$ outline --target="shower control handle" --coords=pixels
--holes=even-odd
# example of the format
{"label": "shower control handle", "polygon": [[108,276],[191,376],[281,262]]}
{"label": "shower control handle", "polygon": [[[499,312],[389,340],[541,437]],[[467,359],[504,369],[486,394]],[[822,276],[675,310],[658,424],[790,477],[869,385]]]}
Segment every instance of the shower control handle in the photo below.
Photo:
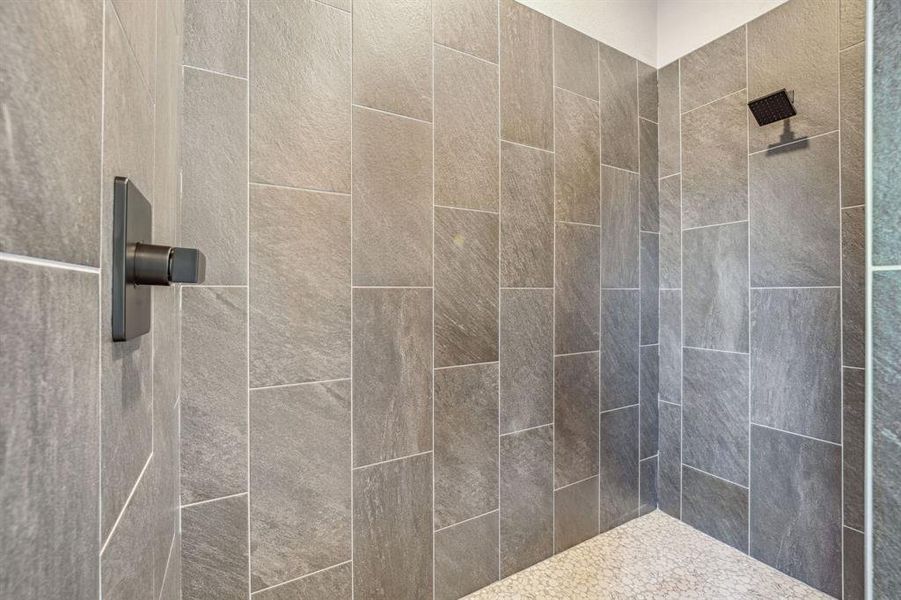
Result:
{"label": "shower control handle", "polygon": [[130,264],[126,265],[127,278],[125,282],[137,285],[158,285],[167,286],[173,283],[200,283],[204,280],[205,272],[205,256],[197,249],[137,243],[130,246],[127,260]]}

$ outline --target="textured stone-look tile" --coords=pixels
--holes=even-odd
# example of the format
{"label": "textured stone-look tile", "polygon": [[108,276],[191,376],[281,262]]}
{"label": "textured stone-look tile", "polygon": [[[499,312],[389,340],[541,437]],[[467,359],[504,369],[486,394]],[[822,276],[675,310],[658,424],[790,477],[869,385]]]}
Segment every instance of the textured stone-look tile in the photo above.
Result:
{"label": "textured stone-look tile", "polygon": [[640,175],[639,187],[640,205],[640,230],[645,231],[658,232],[660,227],[659,222],[659,214],[658,143],[658,128],[657,124],[641,118],[639,122],[640,132],[640,163],[639,167]]}
{"label": "textured stone-look tile", "polygon": [[840,48],[843,49],[863,41],[865,36],[866,22],[866,0],[840,0],[840,27],[841,31],[840,36]]}
{"label": "textured stone-look tile", "polygon": [[501,143],[500,268],[501,284],[505,286],[522,287],[553,287],[554,253],[554,154],[514,144]]}
{"label": "textured stone-look tile", "polygon": [[[180,569],[180,540],[178,536],[178,518],[180,506],[179,489],[179,420],[180,405],[157,396],[155,387],[154,394],[153,437],[154,455],[144,476],[150,486],[150,506],[148,511],[151,527],[147,537],[151,547],[151,554],[154,576],[154,592],[158,598],[163,596],[163,588],[167,586],[180,588],[179,575],[167,574],[170,569]],[[179,356],[177,345],[169,351]],[[175,381],[175,387],[181,382]],[[173,343],[178,342],[175,336]]]}
{"label": "textured stone-look tile", "polygon": [[432,130],[429,124],[355,107],[354,111],[353,170],[353,229],[354,285],[428,286],[432,284]]}
{"label": "textured stone-look tile", "polygon": [[241,600],[246,598],[248,593],[248,518],[247,495],[241,495],[183,508],[181,514],[183,600]]}
{"label": "textured stone-look tile", "polygon": [[659,442],[657,491],[658,495],[658,505],[661,510],[674,517],[680,518],[681,506],[681,407],[665,402],[659,402]]}
{"label": "textured stone-look tile", "polygon": [[172,541],[171,555],[162,579],[159,600],[181,600],[182,582],[181,549],[181,538],[177,533]]}
{"label": "textured stone-look tile", "polygon": [[636,126],[638,115],[637,61],[628,55],[599,42],[599,73],[601,84],[600,89],[601,135],[601,149],[602,163],[637,172],[639,167],[638,130]]}
{"label": "textured stone-look tile", "polygon": [[838,92],[839,66],[836,57],[838,50],[838,11],[835,3],[822,0],[797,0],[777,7],[748,23],[748,95],[751,100],[784,88],[790,88],[794,93],[793,103],[797,112],[788,124],[793,135],[785,140],[783,120],[761,127],[754,124],[750,131],[751,152],[793,139],[825,133],[838,127]]}
{"label": "textured stone-look tile", "polygon": [[499,487],[501,576],[505,577],[543,560],[553,555],[553,426],[549,425],[500,437],[500,478]]}
{"label": "textured stone-look tile", "polygon": [[600,414],[600,446],[601,450],[600,473],[600,531],[606,531],[621,524],[638,515],[639,499],[639,408],[635,406]]}
{"label": "textured stone-look tile", "polygon": [[844,524],[862,531],[864,526],[865,438],[866,434],[865,413],[865,372],[861,369],[852,369],[844,368],[843,374],[843,506]]}
{"label": "textured stone-look tile", "polygon": [[498,50],[498,8],[496,0],[446,0],[432,4],[434,42],[467,53],[491,62],[497,62]]}
{"label": "textured stone-look tile", "polygon": [[398,114],[425,120],[432,120],[432,59],[431,36],[431,6],[429,0],[356,0],[353,4],[353,93],[354,103]]}
{"label": "textured stone-look tile", "polygon": [[658,345],[640,347],[640,425],[641,447],[640,451],[641,459],[645,459],[658,453],[658,423],[659,365]]}
{"label": "textured stone-look tile", "polygon": [[593,477],[555,491],[555,552],[561,552],[594,536],[598,533],[598,501],[599,495],[598,476]]}
{"label": "textured stone-look tile", "polygon": [[244,81],[186,67],[184,71],[184,126],[182,160],[181,244],[202,249],[207,258],[208,267],[204,283],[209,284],[246,284],[247,246],[247,174],[246,85]]}
{"label": "textured stone-look tile", "polygon": [[556,86],[579,94],[598,101],[598,44],[596,40],[578,31],[554,20],[554,73]]}
{"label": "textured stone-look tile", "polygon": [[497,67],[459,52],[435,46],[435,204],[493,211],[498,209],[499,146],[498,135],[498,82]]}
{"label": "textured stone-look tile", "polygon": [[659,204],[660,220],[660,264],[659,275],[661,288],[674,289],[681,288],[682,273],[681,256],[681,177],[677,175],[660,180]]}
{"label": "textured stone-look tile", "polygon": [[837,285],[840,280],[839,263],[840,243],[838,134],[831,134],[788,147],[782,152],[753,154],[750,159],[751,277],[751,286],[814,286]]}
{"label": "textured stone-look tile", "polygon": [[246,290],[239,288],[184,287],[182,291],[182,360],[180,457],[182,503],[186,504],[244,492],[247,485],[247,309]]}
{"label": "textured stone-look tile", "polygon": [[0,261],[0,278],[4,283],[4,300],[0,307],[0,404],[3,416],[0,432],[5,448],[0,459],[0,502],[6,514],[0,525],[0,545],[3,549],[3,575],[0,579],[0,596],[27,599],[98,596],[98,520],[97,499],[99,450],[98,353],[98,275]]}
{"label": "textured stone-look tile", "polygon": [[746,486],[748,469],[748,411],[749,363],[747,355],[685,348],[683,358],[683,463],[715,476]]}
{"label": "textured stone-look tile", "polygon": [[155,97],[156,30],[155,26],[156,8],[153,2],[141,2],[126,0],[111,0],[111,6],[116,14],[108,13],[107,18],[117,19],[124,33],[140,71],[141,78],[149,94]]}
{"label": "textured stone-look tile", "polygon": [[352,567],[350,561],[341,564],[280,586],[268,589],[254,594],[255,600],[296,600],[300,598],[307,600],[350,600],[352,596]]}
{"label": "textured stone-look tile", "polygon": [[640,117],[647,119],[656,123],[658,120],[658,94],[657,71],[655,68],[639,61],[638,64],[638,75],[639,113]]}
{"label": "textured stone-look tile", "polygon": [[127,505],[117,521],[116,527],[103,549],[100,560],[102,598],[112,600],[129,600],[137,598],[153,598],[154,588],[153,533],[152,488],[146,470],[133,492]]}
{"label": "textured stone-look tile", "polygon": [[700,109],[684,114],[682,118],[682,186],[683,228],[746,220],[748,215],[748,168],[747,145],[748,112],[746,94],[740,92],[716,101]]}
{"label": "textured stone-look tile", "polygon": [[659,235],[655,233],[649,233],[641,232],[641,241],[640,270],[641,322],[640,327],[641,331],[640,340],[643,345],[654,344],[658,343],[659,315]]}
{"label": "textured stone-look tile", "polygon": [[661,178],[681,172],[680,127],[680,82],[679,61],[676,61],[658,70],[659,122],[659,174]]}
{"label": "textured stone-look tile", "polygon": [[682,518],[684,522],[713,537],[743,552],[748,552],[748,489],[694,469],[686,465],[683,470],[682,511]]}
{"label": "textured stone-look tile", "polygon": [[676,404],[681,404],[682,356],[682,337],[681,322],[682,312],[681,290],[661,290],[660,297],[660,342],[659,346],[660,378],[660,400]]}
{"label": "textured stone-look tile", "polygon": [[658,505],[657,490],[657,478],[658,456],[640,461],[640,488],[639,492],[640,496],[640,515],[644,515],[656,510]]}
{"label": "textured stone-look tile", "polygon": [[284,3],[250,1],[250,181],[333,191],[350,192],[351,150],[351,16],[317,2],[304,1]]}
{"label": "textured stone-look tile", "polygon": [[864,367],[866,358],[865,337],[866,315],[866,288],[865,211],[864,206],[842,210],[842,322],[843,348],[843,364],[847,366]]}
{"label": "textured stone-look tile", "polygon": [[557,89],[555,93],[555,174],[556,220],[595,224],[600,224],[600,164],[599,115],[597,102],[573,93]]}
{"label": "textured stone-look tile", "polygon": [[431,597],[433,580],[432,487],[432,459],[428,453],[353,471],[354,592],[356,598],[410,598]]}
{"label": "textured stone-look tile", "polygon": [[841,438],[841,378],[839,289],[776,289],[772,290],[751,290],[751,415],[752,422],[838,443]]}
{"label": "textured stone-look tile", "polygon": [[856,206],[865,203],[865,119],[865,46],[861,45],[840,54],[841,83],[840,87],[841,101],[840,105],[841,113],[841,180],[842,206]]}
{"label": "textured stone-look tile", "polygon": [[539,148],[553,149],[553,20],[512,0],[500,0],[500,66],[501,134],[502,139]]}
{"label": "textured stone-look tile", "polygon": [[4,58],[2,69],[4,141],[0,164],[0,251],[10,253],[97,266],[101,216],[95,200],[100,196],[101,84],[102,72],[103,3],[46,3],[6,2],[0,15],[0,53]]}
{"label": "textured stone-look tile", "polygon": [[553,291],[549,289],[500,289],[500,389],[499,412],[500,433],[506,433],[553,422],[553,368],[554,363],[553,320]]}
{"label": "textured stone-look tile", "polygon": [[682,111],[686,112],[738,91],[746,87],[746,50],[745,27],[743,26],[720,37],[685,56],[680,59],[681,77],[681,93]]}
{"label": "textured stone-look tile", "polygon": [[556,357],[554,375],[555,384],[554,403],[555,447],[555,488],[564,487],[598,473],[598,353],[590,352]]}
{"label": "textured stone-look tile", "polygon": [[442,600],[455,600],[497,581],[499,569],[498,536],[498,513],[495,511],[480,517],[435,533],[435,598]]}
{"label": "textured stone-look tile", "polygon": [[354,309],[353,313],[354,433],[354,465],[361,466],[425,451],[431,448],[431,428],[432,294],[430,289],[356,288],[353,293]]}
{"label": "textured stone-look tile", "polygon": [[258,186],[251,186],[250,219],[250,375],[252,387],[342,378],[350,375],[350,269],[351,259],[350,222],[351,216],[350,199],[344,196]]}
{"label": "textured stone-look tile", "polygon": [[748,352],[748,227],[745,222],[684,231],[683,236],[683,276],[684,296],[683,317],[685,346],[740,352]]}
{"label": "textured stone-look tile", "polygon": [[865,543],[864,536],[861,532],[843,526],[843,599],[848,600],[863,600],[865,596],[865,584],[866,580],[865,565]]}
{"label": "textured stone-look tile", "polygon": [[[242,77],[247,75],[247,34],[248,0],[229,0],[222,2],[210,2],[206,0],[184,0],[184,25],[185,31],[184,64]],[[274,41],[267,38],[266,43]]]}
{"label": "textured stone-look tile", "polygon": [[440,208],[435,210],[435,367],[497,361],[498,352],[498,216],[480,212]]}
{"label": "textured stone-look tile", "polygon": [[639,292],[635,290],[606,290],[602,290],[601,314],[601,388],[601,411],[633,405],[639,403]]}
{"label": "textured stone-look tile", "polygon": [[498,364],[486,364],[435,371],[434,468],[435,528],[443,528],[497,509],[498,458]]}
{"label": "textured stone-look tile", "polygon": [[555,333],[556,337],[555,346],[557,354],[598,350],[598,325],[600,297],[599,293],[600,237],[598,228],[585,225],[558,223],[556,229]]}
{"label": "textured stone-look tile", "polygon": [[351,479],[348,473],[351,457],[351,384],[343,381],[253,390],[250,397],[250,458],[251,586],[255,590],[286,582],[351,558]]}
{"label": "textured stone-look tile", "polygon": [[639,175],[604,165],[602,169],[601,202],[603,216],[601,230],[601,243],[602,249],[601,286],[605,288],[638,288],[640,284],[639,279],[639,233],[640,221],[639,190]]}
{"label": "textured stone-look tile", "polygon": [[750,555],[812,586],[836,597],[841,595],[841,450],[839,446],[753,425],[751,435],[751,487],[755,492],[750,499]]}

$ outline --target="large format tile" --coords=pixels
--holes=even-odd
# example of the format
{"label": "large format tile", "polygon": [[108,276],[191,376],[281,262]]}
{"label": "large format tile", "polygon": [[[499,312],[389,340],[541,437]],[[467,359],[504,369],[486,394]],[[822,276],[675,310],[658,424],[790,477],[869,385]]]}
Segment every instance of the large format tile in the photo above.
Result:
{"label": "large format tile", "polygon": [[866,576],[865,567],[865,545],[864,534],[856,530],[843,526],[843,600],[864,600]]}
{"label": "large format tile", "polygon": [[472,55],[496,63],[498,54],[498,13],[497,0],[444,0],[432,4],[434,42]]}
{"label": "large format tile", "polygon": [[421,454],[412,457],[355,470],[353,474],[354,594],[356,598],[427,598],[432,596],[433,582],[432,483],[431,455]]}
{"label": "large format tile", "polygon": [[692,52],[680,59],[681,77],[681,111],[686,112],[738,91],[746,87],[746,44],[745,27],[741,26]]}
{"label": "large format tile", "polygon": [[600,531],[604,532],[617,526],[638,515],[639,501],[639,408],[635,406],[601,414],[600,425],[601,454],[600,469]]}
{"label": "large format tile", "polygon": [[665,402],[659,402],[659,442],[657,491],[658,497],[658,505],[661,510],[676,518],[681,518],[681,407]]}
{"label": "large format tile", "polygon": [[359,288],[354,290],[353,333],[353,361],[354,465],[360,466],[430,450],[432,437],[431,381],[432,349],[432,294],[430,289]]}
{"label": "large format tile", "polygon": [[498,515],[496,511],[435,533],[435,600],[455,600],[486,586],[498,579],[499,568],[498,537]]}
{"label": "large format tile", "polygon": [[605,288],[639,288],[639,233],[640,221],[639,190],[639,175],[604,165],[602,169],[601,202],[601,211],[603,215],[601,229],[602,262],[601,273],[601,286]]}
{"label": "large format tile", "polygon": [[598,353],[590,352],[556,357],[554,370],[555,388],[554,398],[555,450],[555,488],[566,486],[598,473]]}
{"label": "large format tile", "polygon": [[428,286],[432,284],[432,128],[428,124],[360,108],[354,108],[353,177],[353,227],[354,285]]}
{"label": "large format tile", "polygon": [[659,275],[661,288],[674,289],[681,288],[682,283],[681,246],[682,241],[681,216],[681,177],[677,175],[660,180],[659,204],[660,222],[660,264]]}
{"label": "large format tile", "polygon": [[500,25],[499,30],[500,48],[501,137],[505,140],[546,149],[553,149],[553,20],[513,0],[500,0]]}
{"label": "large format tile", "polygon": [[558,88],[555,92],[555,176],[556,220],[595,224],[600,224],[600,151],[598,102]]}
{"label": "large format tile", "polygon": [[598,228],[592,226],[558,223],[556,229],[555,335],[555,350],[557,354],[598,350],[599,287],[600,237]]}
{"label": "large format tile", "polygon": [[655,233],[647,233],[641,232],[641,238],[640,275],[641,329],[640,341],[642,345],[656,344],[658,340],[659,320],[659,235]]}
{"label": "large format tile", "polygon": [[640,504],[639,512],[642,516],[658,509],[658,504],[657,489],[658,483],[658,456],[653,456],[640,462],[640,482],[639,486]]}
{"label": "large format tile", "polygon": [[0,278],[4,283],[4,300],[0,305],[0,405],[4,417],[0,421],[0,436],[4,441],[4,450],[0,458],[0,505],[6,513],[0,524],[0,545],[3,549],[3,575],[0,579],[0,596],[30,600],[70,597],[98,597],[98,519],[97,500],[99,451],[98,344],[98,275],[1,261]]}
{"label": "large format tile", "polygon": [[633,405],[639,403],[639,292],[635,290],[602,290],[601,310],[601,411]]}
{"label": "large format tile", "polygon": [[[248,0],[229,0],[222,2],[209,2],[205,0],[184,0],[184,25],[185,31],[184,64],[242,77],[247,76],[247,38]],[[268,44],[274,40],[266,39]]]}
{"label": "large format tile", "polygon": [[554,73],[556,86],[598,101],[598,53],[596,40],[580,32],[557,21],[554,21]]}
{"label": "large format tile", "polygon": [[250,223],[250,380],[253,387],[342,378],[350,375],[351,261],[350,223],[351,219],[350,198],[342,196],[251,185]]}
{"label": "large format tile", "polygon": [[865,440],[866,434],[865,411],[865,372],[861,369],[852,369],[844,368],[843,373],[843,435],[842,439],[843,451],[843,523],[863,532],[865,526],[864,519],[865,502],[864,493],[866,468],[865,461]]}
{"label": "large format tile", "polygon": [[324,190],[349,192],[351,184],[351,16],[317,2],[305,1],[286,3],[250,1],[250,181]]}
{"label": "large format tile", "polygon": [[637,129],[638,108],[637,60],[607,45],[599,43],[599,76],[602,83],[600,96],[601,128],[601,149],[602,163],[637,172],[639,167],[638,128]]}
{"label": "large format tile", "polygon": [[658,93],[657,70],[653,67],[638,61],[639,99],[639,113],[640,117],[647,119],[656,123],[658,120]]}
{"label": "large format tile", "polygon": [[834,442],[841,441],[841,347],[839,289],[780,289],[776,290],[751,290],[751,422]]}
{"label": "large format tile", "polygon": [[658,454],[659,423],[658,407],[659,391],[659,362],[658,345],[640,347],[640,434],[641,442],[640,455],[642,460]]}
{"label": "large format tile", "polygon": [[657,124],[642,118],[639,122],[640,134],[639,142],[640,146],[640,163],[639,167],[640,177],[639,187],[640,205],[640,230],[645,231],[658,232],[660,227],[659,222],[660,218],[659,197],[658,128]]}
{"label": "large format tile", "polygon": [[865,338],[866,316],[866,265],[865,232],[866,228],[864,207],[846,209],[842,211],[842,305],[843,365],[859,367],[864,367],[866,357]]}
{"label": "large format tile", "polygon": [[843,49],[863,41],[865,36],[866,22],[866,0],[840,0],[840,27],[841,31],[840,36],[840,47]]}
{"label": "large format tile", "polygon": [[598,510],[599,488],[598,479],[596,475],[587,479],[560,489],[556,490],[554,507],[555,515],[554,544],[555,552],[561,552],[594,536],[598,533]]}
{"label": "large format tile", "polygon": [[498,80],[497,67],[456,51],[435,46],[435,120],[434,124],[435,172],[435,204],[493,211],[498,209],[499,148],[498,133]]}
{"label": "large format tile", "polygon": [[748,551],[748,489],[698,471],[686,465],[683,470],[682,509],[682,518],[684,522],[709,535],[743,552]]}
{"label": "large format tile", "polygon": [[841,182],[842,206],[856,206],[865,203],[865,46],[861,45],[840,54],[841,67],[840,104],[841,114]]}
{"label": "large format tile", "polygon": [[181,515],[183,600],[242,600],[248,597],[248,518],[247,495],[241,495],[183,508]]}
{"label": "large format tile", "polygon": [[675,61],[658,70],[659,122],[659,174],[661,178],[681,172],[680,91],[680,82],[679,61]]}
{"label": "large format tile", "polygon": [[681,319],[682,315],[681,290],[662,290],[660,294],[660,315],[659,372],[660,400],[676,404],[681,404],[681,393],[682,373],[681,369],[682,353],[682,340]]}
{"label": "large format tile", "polygon": [[836,597],[841,596],[841,447],[754,425],[751,435],[751,488],[756,492],[750,496],[750,555],[806,583]]}
{"label": "large format tile", "polygon": [[296,600],[300,598],[307,600],[352,600],[352,567],[350,561],[302,578],[283,585],[277,586],[254,594],[254,600]]}

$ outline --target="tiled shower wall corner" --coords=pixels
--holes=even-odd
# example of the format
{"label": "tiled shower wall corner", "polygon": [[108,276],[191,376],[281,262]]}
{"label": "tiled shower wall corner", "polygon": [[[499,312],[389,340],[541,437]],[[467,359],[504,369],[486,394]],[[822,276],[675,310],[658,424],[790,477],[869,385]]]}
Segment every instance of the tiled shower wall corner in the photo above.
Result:
{"label": "tiled shower wall corner", "polygon": [[[864,0],[792,0],[660,70],[660,447],[659,508],[722,541],[836,597],[863,598],[865,297],[864,210]],[[793,91],[797,117],[760,128],[746,109],[746,101],[785,87]]]}
{"label": "tiled shower wall corner", "polygon": [[0,2],[0,100],[5,136],[0,155],[0,278],[4,295],[0,308],[0,435],[5,449],[0,454],[0,548],[0,597],[23,599],[72,598],[179,599],[178,472],[179,306],[175,288],[154,289],[152,332],[125,344],[111,342],[110,289],[112,198],[114,176],[129,176],[154,206],[153,229],[155,243],[176,243],[178,148],[181,96],[182,3],[172,0],[137,2],[96,0],[81,2]]}
{"label": "tiled shower wall corner", "polygon": [[182,242],[208,251],[207,283],[183,288],[181,477],[184,600],[247,598],[456,598],[656,507],[657,327],[657,71],[510,0],[354,0],[213,3],[196,0],[186,2]]}

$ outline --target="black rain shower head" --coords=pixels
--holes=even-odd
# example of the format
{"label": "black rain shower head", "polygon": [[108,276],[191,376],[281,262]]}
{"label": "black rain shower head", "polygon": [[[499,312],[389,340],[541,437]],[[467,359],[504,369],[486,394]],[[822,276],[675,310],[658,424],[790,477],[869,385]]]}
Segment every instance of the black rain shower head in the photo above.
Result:
{"label": "black rain shower head", "polygon": [[797,114],[790,98],[786,90],[784,89],[751,101],[748,105],[759,126],[763,126],[768,124],[794,116]]}

